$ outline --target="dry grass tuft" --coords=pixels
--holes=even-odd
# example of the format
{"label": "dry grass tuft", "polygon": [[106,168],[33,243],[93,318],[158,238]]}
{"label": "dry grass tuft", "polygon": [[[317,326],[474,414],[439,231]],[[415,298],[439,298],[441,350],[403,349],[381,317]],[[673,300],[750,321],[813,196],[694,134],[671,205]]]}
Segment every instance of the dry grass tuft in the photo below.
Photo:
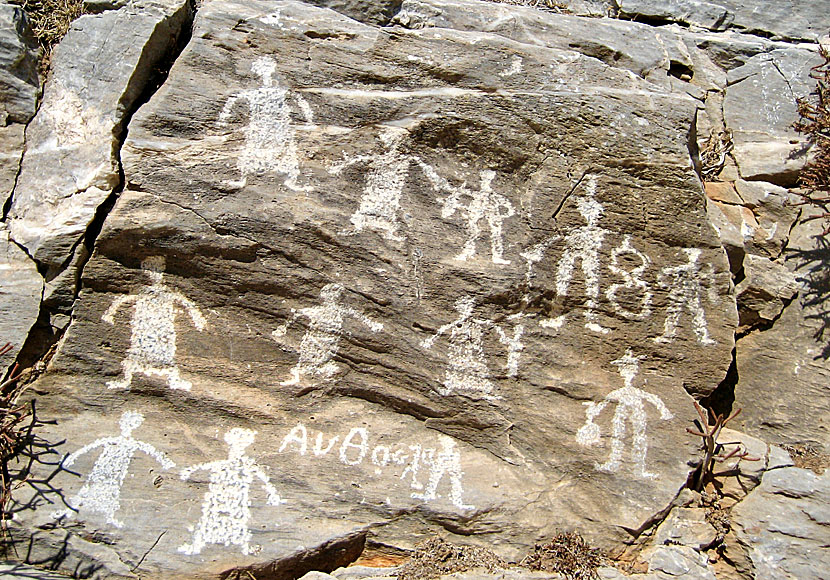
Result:
{"label": "dry grass tuft", "polygon": [[68,31],[72,22],[84,13],[84,5],[83,0],[19,0],[18,2],[28,15],[34,32],[42,49],[41,72],[44,77],[49,68],[51,60],[51,52],[54,46],[58,44]]}
{"label": "dry grass tuft", "polygon": [[781,447],[788,452],[795,466],[800,468],[809,469],[818,475],[822,475],[827,468],[830,468],[830,455],[824,454],[816,447],[809,445],[797,444],[799,445],[782,445]]}
{"label": "dry grass tuft", "polygon": [[483,568],[490,572],[507,567],[506,563],[491,551],[485,548],[470,546],[460,546],[449,543],[439,537],[434,537],[423,542],[417,546],[409,560],[399,568],[397,575],[398,580],[427,580],[448,574],[465,571],[475,568]]}
{"label": "dry grass tuft", "polygon": [[599,578],[597,570],[604,562],[604,558],[598,549],[590,547],[584,539],[576,532],[558,533],[549,544],[536,545],[532,553],[523,559],[520,565],[534,571],[541,571],[559,573],[571,580],[589,580]]}
{"label": "dry grass tuft", "polygon": [[486,1],[515,5],[528,6],[544,10],[560,13],[566,13],[570,12],[568,5],[568,2],[560,0],[488,0]]}

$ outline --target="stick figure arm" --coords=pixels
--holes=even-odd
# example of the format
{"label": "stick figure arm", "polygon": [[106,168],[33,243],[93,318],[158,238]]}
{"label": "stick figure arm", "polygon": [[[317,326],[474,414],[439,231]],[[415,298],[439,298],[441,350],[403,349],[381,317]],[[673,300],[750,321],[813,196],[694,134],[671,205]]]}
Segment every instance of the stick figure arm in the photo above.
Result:
{"label": "stick figure arm", "polygon": [[349,315],[358,320],[364,324],[371,330],[374,332],[378,332],[383,330],[383,324],[374,320],[362,313],[352,308],[348,307],[344,309],[344,313]]}
{"label": "stick figure arm", "polygon": [[644,392],[642,397],[653,405],[660,411],[661,419],[668,420],[674,418],[673,414],[670,411],[663,402],[657,395],[650,393]]}
{"label": "stick figure arm", "polygon": [[272,333],[272,338],[277,339],[283,337],[286,333],[288,329],[297,319],[302,313],[303,315],[303,310],[298,311],[292,307],[291,311],[292,315],[286,322],[275,329]]}
{"label": "stick figure arm", "polygon": [[437,330],[435,334],[421,342],[421,346],[426,349],[431,348],[436,340],[442,335],[452,328],[453,323],[449,323],[444,325]]}
{"label": "stick figure arm", "polygon": [[342,161],[335,162],[328,166],[327,172],[337,175],[345,169],[353,165],[361,163],[369,163],[374,157],[367,155],[361,155],[349,158],[344,153],[344,157]]}
{"label": "stick figure arm", "polygon": [[175,463],[167,457],[164,453],[159,451],[149,443],[137,441],[136,443],[136,447],[153,458],[161,464],[164,469],[170,469],[175,467]]}
{"label": "stick figure arm", "polygon": [[96,448],[115,441],[117,439],[113,437],[108,437],[106,438],[99,439],[77,450],[65,458],[63,464],[66,468],[72,466],[77,459],[88,452]]}
{"label": "stick figure arm", "polygon": [[272,485],[268,476],[259,466],[254,466],[254,475],[263,482],[263,488],[266,492],[267,496],[267,503],[270,505],[277,506],[286,502],[280,497],[276,488]]}
{"label": "stick figure arm", "polygon": [[139,296],[132,294],[130,295],[122,295],[116,298],[102,316],[102,320],[110,324],[114,324],[114,316],[119,309],[124,305],[135,301]]}
{"label": "stick figure arm", "polygon": [[210,471],[219,466],[219,461],[214,462],[210,462],[196,465],[184,468],[180,471],[180,479],[184,481],[190,478],[192,474],[196,472],[201,470],[205,470]]}
{"label": "stick figure arm", "polygon": [[597,404],[594,402],[586,403],[586,417],[591,423],[607,406],[609,401],[605,400]]}
{"label": "stick figure arm", "polygon": [[186,297],[178,293],[174,295],[175,299],[187,312],[190,316],[195,328],[201,332],[206,327],[206,320],[196,304]]}
{"label": "stick figure arm", "polygon": [[230,117],[233,108],[240,98],[242,96],[239,94],[234,94],[228,99],[223,108],[217,120],[216,125],[222,127],[227,126],[227,122]]}

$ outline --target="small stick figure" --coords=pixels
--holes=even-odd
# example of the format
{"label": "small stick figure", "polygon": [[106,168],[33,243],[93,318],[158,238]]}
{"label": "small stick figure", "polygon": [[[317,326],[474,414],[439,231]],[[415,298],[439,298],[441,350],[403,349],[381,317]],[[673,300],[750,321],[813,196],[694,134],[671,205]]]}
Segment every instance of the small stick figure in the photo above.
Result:
{"label": "small stick figure", "polygon": [[201,332],[205,328],[206,322],[202,314],[193,302],[178,292],[163,284],[163,274],[166,260],[160,256],[150,256],[142,262],[141,267],[152,282],[137,294],[123,295],[117,298],[102,316],[102,320],[110,324],[115,324],[114,316],[122,306],[135,302],[131,325],[131,345],[122,364],[123,379],[107,382],[109,389],[129,389],[132,381],[133,374],[138,373],[166,377],[171,389],[191,390],[191,383],[180,378],[179,371],[175,361],[176,345],[176,333],[174,323],[178,305],[189,314],[196,329]]}
{"label": "small stick figure", "polygon": [[659,337],[655,338],[655,342],[670,343],[674,340],[682,311],[686,308],[692,317],[692,328],[699,342],[708,345],[713,345],[717,342],[710,338],[704,310],[701,303],[702,281],[707,281],[710,285],[708,296],[710,302],[716,302],[717,296],[712,285],[714,281],[713,265],[709,264],[703,271],[699,268],[698,261],[703,250],[697,248],[683,248],[684,252],[687,256],[689,262],[677,266],[663,268],[658,278],[658,283],[669,290],[668,295],[669,304],[665,321],[663,334]]}
{"label": "small stick figure", "polygon": [[448,362],[443,389],[439,389],[439,394],[444,395],[459,392],[489,400],[495,400],[500,398],[491,394],[495,387],[489,378],[490,374],[483,348],[484,332],[489,329],[493,329],[498,333],[500,341],[508,347],[508,376],[515,376],[518,369],[519,356],[523,346],[520,340],[524,329],[520,324],[514,331],[514,337],[510,337],[492,321],[473,317],[475,298],[470,295],[456,300],[455,307],[460,315],[458,319],[439,328],[434,335],[422,341],[422,348],[430,349],[439,337],[449,332]]}
{"label": "small stick figure", "polygon": [[[450,194],[447,198],[438,200],[442,205],[442,218],[446,219],[453,216],[457,211],[465,216],[468,237],[461,252],[454,259],[464,261],[475,256],[477,242],[481,234],[480,221],[486,219],[490,229],[492,263],[499,265],[506,265],[512,262],[503,258],[502,223],[515,214],[515,209],[506,197],[493,191],[491,185],[496,175],[494,170],[484,170],[480,172],[481,185],[478,190],[468,189],[465,182],[457,187],[453,186],[430,166],[418,160],[420,165],[436,192],[444,191]],[[469,202],[465,207],[460,200],[465,197],[469,198]]]}
{"label": "small stick figure", "polygon": [[[120,418],[121,435],[99,439],[67,456],[63,463],[64,467],[71,467],[79,457],[99,447],[103,448],[84,484],[77,494],[70,502],[78,510],[101,513],[106,516],[107,523],[119,528],[123,527],[123,523],[115,518],[115,514],[120,508],[120,495],[122,485],[136,451],[142,451],[159,462],[164,469],[169,469],[175,466],[174,462],[151,445],[134,439],[130,434],[144,422],[143,414],[132,411],[125,411]],[[66,510],[52,514],[54,518],[73,517],[73,510]]]}
{"label": "small stick figure", "polygon": [[332,361],[338,350],[338,345],[343,332],[342,328],[344,317],[349,316],[363,323],[373,332],[380,332],[384,326],[350,307],[342,306],[339,302],[345,287],[337,283],[329,283],[319,292],[323,304],[315,307],[304,308],[294,312],[293,317],[284,325],[272,332],[273,339],[278,340],[286,334],[288,328],[300,315],[309,318],[309,327],[300,344],[299,360],[292,370],[290,379],[281,383],[285,386],[298,384],[304,375],[316,375],[328,379],[337,372],[338,366]]}
{"label": "small stick figure", "polygon": [[385,239],[401,242],[406,239],[398,234],[400,201],[409,173],[410,164],[417,158],[399,151],[408,133],[405,129],[397,127],[385,127],[380,130],[379,139],[385,148],[384,153],[346,158],[330,167],[329,171],[336,175],[352,165],[365,164],[367,168],[364,188],[359,207],[351,217],[354,233],[369,229],[382,232]]}
{"label": "small stick figure", "polygon": [[[286,175],[285,186],[294,191],[307,191],[312,188],[298,186],[297,181],[300,175],[298,152],[291,116],[292,111],[287,102],[288,91],[274,84],[273,77],[277,65],[273,57],[261,57],[252,64],[251,71],[262,79],[262,87],[245,90],[228,98],[216,124],[221,127],[227,125],[234,107],[240,100],[248,102],[249,122],[244,131],[246,144],[237,159],[237,165],[243,177],[240,187],[244,186],[246,175],[261,175],[270,171],[277,171]],[[309,125],[313,124],[312,112],[307,102],[300,95],[295,98]]]}
{"label": "small stick figure", "polygon": [[280,497],[267,475],[255,461],[244,453],[245,449],[253,443],[256,433],[253,429],[233,428],[226,433],[224,439],[229,447],[229,459],[195,465],[181,470],[180,474],[181,480],[187,480],[195,471],[204,470],[210,472],[210,482],[203,501],[202,515],[195,529],[191,543],[180,546],[177,551],[189,555],[199,554],[206,545],[210,544],[239,545],[243,554],[247,555],[253,552],[249,544],[252,536],[248,524],[251,514],[250,488],[255,477],[260,480],[267,495],[267,505],[278,506],[285,502]]}
{"label": "small stick figure", "polygon": [[625,387],[610,392],[601,403],[586,403],[586,423],[577,431],[576,440],[580,445],[591,446],[600,442],[600,428],[593,422],[610,402],[617,405],[612,421],[611,454],[605,463],[596,465],[597,470],[612,472],[619,470],[624,446],[623,440],[626,429],[626,421],[630,421],[632,428],[632,438],[631,455],[641,478],[654,479],[657,474],[646,471],[646,457],[648,444],[646,434],[647,417],[643,402],[650,402],[660,413],[661,419],[669,420],[674,417],[659,397],[632,386],[639,369],[639,360],[644,357],[634,357],[630,348],[623,357],[611,363],[619,367],[619,371],[625,382]]}
{"label": "small stick figure", "polygon": [[463,492],[462,482],[463,472],[461,467],[460,454],[456,447],[455,443],[450,437],[443,435],[440,438],[442,449],[433,451],[429,460],[430,466],[430,476],[423,493],[413,492],[410,497],[430,502],[438,497],[437,490],[439,484],[445,475],[449,476],[450,489],[449,494],[450,501],[458,508],[464,510],[472,510],[476,507],[464,503],[462,498]]}

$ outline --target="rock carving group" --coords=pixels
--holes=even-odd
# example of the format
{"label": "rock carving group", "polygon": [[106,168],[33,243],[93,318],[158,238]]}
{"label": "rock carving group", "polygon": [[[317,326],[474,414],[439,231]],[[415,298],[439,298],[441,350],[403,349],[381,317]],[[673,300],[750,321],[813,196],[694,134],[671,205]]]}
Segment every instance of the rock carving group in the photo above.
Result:
{"label": "rock carving group", "polygon": [[[381,152],[348,157],[327,166],[329,174],[336,177],[353,167],[363,168],[363,194],[342,235],[374,232],[391,242],[407,241],[401,220],[401,202],[413,166],[417,166],[436,195],[442,220],[460,219],[467,237],[453,260],[465,262],[476,258],[484,220],[489,234],[491,263],[501,268],[512,263],[505,256],[504,223],[518,214],[510,199],[492,188],[499,175],[492,169],[479,170],[477,188],[442,177],[434,167],[407,151],[408,129],[386,126],[377,131]],[[411,487],[411,498],[428,503],[440,497],[440,489],[456,509],[473,510],[464,500],[461,453],[453,439],[441,434],[438,445],[372,443],[366,427],[353,427],[342,439],[319,432],[314,439],[301,422],[284,437],[278,451],[312,458],[335,457],[345,466],[371,465],[377,475],[392,470]],[[272,57],[261,57],[250,66],[262,85],[230,96],[216,121],[219,127],[230,127],[239,102],[247,103],[247,125],[243,128],[244,144],[237,158],[242,188],[249,177],[274,172],[283,175],[288,190],[310,192],[312,187],[299,184],[302,178],[291,101],[305,118],[306,128],[315,128],[312,107],[299,95],[292,95],[273,79],[278,65]],[[190,528],[191,540],[178,548],[183,555],[199,555],[207,545],[237,546],[245,555],[255,552],[250,529],[253,484],[259,479],[269,506],[285,504],[263,467],[245,453],[257,435],[252,429],[232,428],[224,435],[229,457],[181,469],[181,481],[189,481],[195,472],[204,471],[209,479],[198,522]],[[129,390],[135,373],[164,378],[171,389],[190,390],[193,385],[181,377],[176,361],[176,313],[185,312],[199,332],[206,328],[206,319],[195,303],[163,283],[165,258],[152,255],[140,264],[151,283],[135,293],[118,297],[101,317],[113,326],[122,307],[132,306],[130,346],[121,364],[122,376],[107,383],[108,388]],[[444,379],[436,391],[440,396],[460,396],[499,403],[486,351],[488,333],[506,347],[504,377],[518,378],[528,315],[517,313],[499,322],[476,315],[477,297],[468,294],[455,300],[456,317],[419,342],[429,352],[440,340],[446,353]],[[613,233],[601,224],[605,209],[598,199],[597,175],[586,174],[574,185],[576,209],[585,223],[550,234],[519,252],[526,264],[525,287],[537,285],[537,269],[550,252],[560,251],[555,267],[555,292],[562,298],[571,294],[578,263],[584,281],[586,329],[606,335],[610,329],[600,325],[601,251]],[[629,350],[614,363],[625,383],[599,401],[586,403],[586,423],[574,434],[578,444],[591,447],[602,442],[599,420],[604,410],[614,405],[608,460],[595,466],[598,471],[615,472],[622,468],[627,426],[631,426],[631,460],[636,476],[649,480],[658,476],[647,469],[647,404],[655,408],[663,421],[674,418],[660,397],[634,386],[641,358]],[[326,283],[319,293],[319,305],[292,310],[293,316],[271,333],[274,340],[282,345],[290,326],[302,318],[308,322],[298,348],[298,360],[281,386],[334,380],[340,371],[336,360],[346,318],[359,322],[374,334],[382,332],[385,325],[347,304],[351,299],[342,283]],[[122,486],[137,450],[147,454],[165,469],[174,468],[174,462],[154,447],[131,436],[144,420],[143,414],[129,410],[120,417],[121,435],[100,438],[67,456],[63,464],[70,468],[83,454],[102,449],[80,489],[70,501],[71,509],[53,514],[57,518],[71,518],[78,510],[102,514],[111,526],[124,526],[117,518]],[[715,301],[713,268],[700,265],[701,249],[683,247],[681,264],[662,268],[655,278],[667,297],[666,316],[658,343],[674,341],[685,313],[690,317],[692,333],[700,344],[713,345],[703,307],[704,294]],[[612,311],[627,320],[643,320],[652,315],[653,293],[644,276],[653,261],[626,236],[610,253],[609,269],[611,281],[604,294]],[[540,320],[541,328],[562,328],[567,314]],[[422,251],[415,248],[417,275],[420,275]],[[520,58],[508,72],[513,75],[521,70]]]}

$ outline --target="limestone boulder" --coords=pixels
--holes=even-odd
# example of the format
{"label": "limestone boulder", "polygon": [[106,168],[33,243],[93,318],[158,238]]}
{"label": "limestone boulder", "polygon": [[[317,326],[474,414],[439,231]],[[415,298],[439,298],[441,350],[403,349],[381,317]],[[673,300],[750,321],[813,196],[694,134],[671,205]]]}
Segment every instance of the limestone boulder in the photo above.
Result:
{"label": "limestone boulder", "polygon": [[27,145],[9,216],[11,237],[48,270],[50,278],[64,267],[95,216],[97,210],[120,185],[118,150],[129,118],[158,65],[173,52],[190,16],[190,4],[185,0],[167,0],[156,2],[133,2],[123,8],[78,18],[52,56],[52,71],[37,114],[27,128]]}
{"label": "limestone boulder", "polygon": [[743,263],[744,279],[736,285],[736,291],[739,315],[739,321],[742,328],[747,329],[757,325],[768,325],[778,318],[784,308],[793,298],[798,293],[800,286],[794,274],[782,264],[750,253],[745,258]]}
{"label": "limestone boulder", "polygon": [[753,57],[740,67],[730,70],[723,108],[726,126],[732,131],[734,145],[733,154],[743,179],[769,181],[778,185],[791,186],[795,184],[798,172],[808,158],[807,144],[804,137],[795,132],[791,125],[798,120],[796,99],[806,97],[814,88],[814,82],[809,76],[810,68],[823,62],[816,52],[799,48],[781,48]]}
{"label": "limestone boulder", "polygon": [[764,474],[760,485],[732,510],[732,523],[739,543],[748,554],[754,568],[755,576],[758,580],[770,580],[782,578],[822,578],[830,567],[830,556],[827,551],[827,529],[830,524],[830,470],[825,470],[822,476],[811,471],[794,467],[782,467],[769,470]]}
{"label": "limestone boulder", "polygon": [[12,191],[20,166],[21,157],[23,152],[25,125],[34,114],[38,95],[39,83],[37,70],[39,51],[37,43],[34,38],[24,11],[18,6],[2,3],[0,7],[0,198],[5,203]]}
{"label": "limestone boulder", "polygon": [[75,549],[157,578],[216,577],[238,568],[266,578],[311,556],[352,555],[366,540],[405,550],[439,530],[515,559],[559,529],[576,527],[596,546],[619,549],[665,512],[687,480],[697,449],[684,429],[696,417],[690,395],[712,393],[730,366],[737,315],[727,258],[705,214],[705,196],[688,154],[695,102],[577,52],[519,42],[490,32],[375,27],[300,2],[215,0],[201,5],[190,41],[161,87],[132,119],[121,155],[126,183],[95,244],[69,328],[47,374],[34,386],[42,415],[56,421],[42,432],[66,457],[49,506],[21,493],[14,526],[16,538],[35,528],[41,555],[73,538]]}
{"label": "limestone boulder", "polygon": [[43,292],[44,282],[38,271],[34,262],[11,240],[4,225],[0,225],[0,346],[10,342],[14,348],[0,358],[0,367],[4,373],[13,363],[26,340],[30,330],[37,320],[40,312],[40,305]]}

